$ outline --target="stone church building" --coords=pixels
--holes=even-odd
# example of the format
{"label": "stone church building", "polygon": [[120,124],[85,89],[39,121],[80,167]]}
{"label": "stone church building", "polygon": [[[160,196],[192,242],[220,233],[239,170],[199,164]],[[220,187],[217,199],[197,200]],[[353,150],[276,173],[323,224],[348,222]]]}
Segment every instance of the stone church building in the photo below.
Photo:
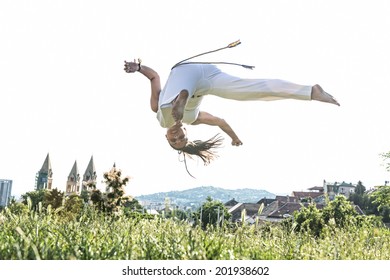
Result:
{"label": "stone church building", "polygon": [[[81,179],[78,166],[76,161],[75,161],[67,178],[65,191],[65,195],[80,194],[82,190],[86,188],[84,184],[92,181],[96,183],[97,176],[94,161],[92,155],[89,162],[89,163]],[[38,172],[36,176],[35,189],[37,190],[46,189],[51,190],[53,187],[53,173],[49,154],[48,153],[41,168]]]}

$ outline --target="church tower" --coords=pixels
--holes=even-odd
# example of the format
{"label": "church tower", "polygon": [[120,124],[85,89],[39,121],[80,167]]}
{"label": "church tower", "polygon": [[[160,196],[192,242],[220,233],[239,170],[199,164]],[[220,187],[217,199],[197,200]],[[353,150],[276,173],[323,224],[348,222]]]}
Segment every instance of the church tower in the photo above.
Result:
{"label": "church tower", "polygon": [[96,180],[97,178],[96,171],[93,159],[93,156],[91,156],[91,158],[85,172],[83,176],[83,190],[87,190],[87,185],[91,185],[91,183],[96,186]]}
{"label": "church tower", "polygon": [[77,161],[75,161],[73,166],[68,176],[66,188],[66,195],[76,194],[80,194],[81,189],[80,188],[80,177],[78,168],[77,163]]}
{"label": "church tower", "polygon": [[36,178],[35,190],[47,189],[50,190],[52,189],[52,178],[53,174],[50,160],[49,153],[48,153],[44,162],[41,168],[38,172]]}

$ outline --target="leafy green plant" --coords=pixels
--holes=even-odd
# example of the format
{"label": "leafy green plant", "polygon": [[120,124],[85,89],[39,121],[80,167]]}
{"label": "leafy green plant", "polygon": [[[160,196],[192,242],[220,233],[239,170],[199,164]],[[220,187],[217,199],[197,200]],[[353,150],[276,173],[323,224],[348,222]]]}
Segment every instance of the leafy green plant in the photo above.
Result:
{"label": "leafy green plant", "polygon": [[319,236],[322,230],[324,222],[321,211],[320,211],[313,202],[306,207],[303,206],[300,210],[294,213],[294,217],[295,229],[298,231],[303,231],[311,233],[315,236]]}

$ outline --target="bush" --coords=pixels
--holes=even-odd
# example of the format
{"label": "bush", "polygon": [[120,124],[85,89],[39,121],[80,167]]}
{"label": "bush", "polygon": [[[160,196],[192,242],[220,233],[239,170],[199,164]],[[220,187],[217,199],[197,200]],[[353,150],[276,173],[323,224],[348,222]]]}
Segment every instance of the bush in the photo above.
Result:
{"label": "bush", "polygon": [[[306,207],[303,206],[300,210],[294,213],[293,225],[292,228],[299,232],[306,232],[312,234],[316,237],[320,236],[325,226],[329,226],[339,228],[370,226],[378,226],[378,219],[368,216],[359,215],[352,204],[343,195],[339,195],[332,201],[328,201],[327,205],[320,211],[314,204],[310,204]],[[284,225],[288,227],[287,221]]]}
{"label": "bush", "polygon": [[294,228],[298,231],[303,231],[311,233],[316,236],[319,236],[322,230],[324,222],[321,211],[320,211],[313,202],[306,207],[305,208],[302,204],[302,208],[298,211],[294,213]]}

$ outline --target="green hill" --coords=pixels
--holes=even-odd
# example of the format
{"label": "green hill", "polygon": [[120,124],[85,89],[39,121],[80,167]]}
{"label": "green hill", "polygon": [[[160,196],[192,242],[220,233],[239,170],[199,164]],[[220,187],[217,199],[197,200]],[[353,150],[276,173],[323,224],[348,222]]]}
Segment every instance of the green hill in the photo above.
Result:
{"label": "green hill", "polygon": [[205,201],[208,196],[215,200],[219,200],[224,203],[234,198],[238,202],[254,203],[258,201],[263,198],[275,198],[275,194],[273,194],[267,191],[259,189],[244,188],[240,189],[226,189],[209,186],[204,186],[181,191],[160,192],[155,194],[143,195],[137,196],[136,199],[141,202],[150,203],[164,203],[167,197],[168,199],[169,197],[170,203],[175,204],[179,206],[190,206],[192,207],[201,205]]}

